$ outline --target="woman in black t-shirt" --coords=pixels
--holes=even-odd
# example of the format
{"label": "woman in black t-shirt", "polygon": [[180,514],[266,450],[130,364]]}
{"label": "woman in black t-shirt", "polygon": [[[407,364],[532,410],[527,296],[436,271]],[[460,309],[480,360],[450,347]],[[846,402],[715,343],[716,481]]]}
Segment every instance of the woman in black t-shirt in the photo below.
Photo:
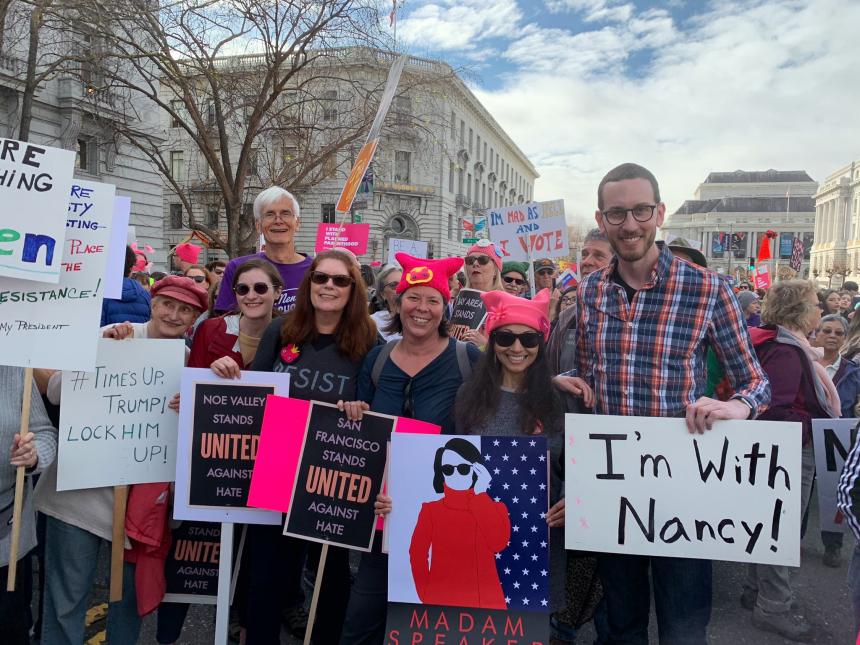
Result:
{"label": "woman in black t-shirt", "polygon": [[[356,378],[363,358],[377,342],[376,327],[368,313],[366,288],[354,256],[346,251],[333,249],[321,252],[314,259],[298,290],[295,307],[285,317],[275,320],[264,333],[252,366],[252,370],[290,372],[290,397],[334,403],[342,399],[353,400],[356,394]],[[285,610],[293,619],[290,626],[295,636],[302,637],[303,595],[301,591],[301,574],[306,553],[312,562],[318,557],[319,545],[282,535],[282,526],[249,526],[248,539],[249,590],[246,645],[274,645],[280,642],[281,613]],[[329,547],[317,614],[312,636],[315,643],[335,643],[339,641],[350,588],[348,549]]]}

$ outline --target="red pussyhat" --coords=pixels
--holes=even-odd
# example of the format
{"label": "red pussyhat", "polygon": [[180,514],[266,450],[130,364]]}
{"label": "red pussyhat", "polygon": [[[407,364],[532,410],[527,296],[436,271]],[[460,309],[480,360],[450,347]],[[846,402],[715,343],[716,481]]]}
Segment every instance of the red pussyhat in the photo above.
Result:
{"label": "red pussyhat", "polygon": [[485,327],[488,336],[496,328],[507,325],[518,324],[529,327],[543,334],[545,342],[548,338],[550,332],[549,311],[550,289],[542,289],[531,301],[508,293],[504,291],[492,291],[481,293],[487,312]]}
{"label": "red pussyhat", "polygon": [[402,277],[396,288],[396,293],[399,294],[412,287],[421,286],[428,286],[438,291],[446,301],[450,299],[449,279],[463,266],[463,258],[454,257],[441,259],[427,259],[414,257],[405,253],[396,253],[395,257],[403,270]]}

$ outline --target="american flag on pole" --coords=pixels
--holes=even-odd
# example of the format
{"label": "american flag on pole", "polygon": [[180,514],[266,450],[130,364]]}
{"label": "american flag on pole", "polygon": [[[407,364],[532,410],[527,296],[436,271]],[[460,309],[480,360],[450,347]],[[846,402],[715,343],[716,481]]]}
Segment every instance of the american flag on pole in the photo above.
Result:
{"label": "american flag on pole", "polygon": [[799,271],[802,264],[804,253],[804,245],[800,238],[794,237],[792,252],[789,262],[789,267],[796,272]]}
{"label": "american flag on pole", "polygon": [[396,21],[397,4],[397,0],[392,0],[392,9],[389,15],[390,26],[394,25]]}

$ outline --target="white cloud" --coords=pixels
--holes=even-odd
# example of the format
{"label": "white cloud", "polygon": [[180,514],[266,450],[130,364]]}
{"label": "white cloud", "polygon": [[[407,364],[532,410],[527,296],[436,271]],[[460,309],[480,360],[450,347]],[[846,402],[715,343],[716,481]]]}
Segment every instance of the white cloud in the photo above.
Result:
{"label": "white cloud", "polygon": [[398,36],[405,44],[430,50],[454,50],[471,51],[478,47],[481,41],[502,36],[508,36],[516,30],[522,14],[515,0],[499,0],[492,2],[481,0],[441,0],[434,3],[423,5],[410,12],[400,23],[398,29]]}
{"label": "white cloud", "polygon": [[560,12],[570,10],[584,14],[585,22],[613,21],[624,22],[630,19],[635,10],[634,5],[620,0],[546,0],[546,7],[553,12]]}
{"label": "white cloud", "polygon": [[[764,0],[753,3],[717,3],[678,31],[668,14],[658,10],[637,14],[627,22],[577,34],[529,26],[504,54],[519,67],[498,91],[476,90],[478,97],[535,164],[542,176],[536,186],[537,199],[565,198],[569,215],[591,218],[596,204],[594,191],[602,174],[620,162],[635,160],[656,173],[671,212],[688,197],[711,170],[804,169],[819,181],[842,165],[860,157],[860,124],[855,117],[860,97],[856,67],[860,54],[860,45],[852,26],[860,23],[860,5],[833,0]],[[651,57],[646,72],[634,78],[624,71],[628,59],[647,44]],[[542,55],[534,53],[536,43],[543,43]]]}

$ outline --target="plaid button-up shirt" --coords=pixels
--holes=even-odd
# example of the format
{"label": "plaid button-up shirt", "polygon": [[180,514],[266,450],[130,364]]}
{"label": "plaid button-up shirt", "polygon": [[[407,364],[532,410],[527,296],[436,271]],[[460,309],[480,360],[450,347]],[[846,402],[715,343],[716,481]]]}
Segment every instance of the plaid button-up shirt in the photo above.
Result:
{"label": "plaid button-up shirt", "polygon": [[618,260],[587,277],[580,286],[577,355],[578,371],[595,390],[595,412],[601,414],[659,417],[682,416],[687,407],[703,395],[706,384],[706,351],[713,347],[738,398],[745,400],[756,413],[763,411],[770,401],[770,384],[756,357],[739,305],[727,284],[717,274],[676,258],[661,242],[659,258],[649,280],[629,304],[624,288],[612,279]]}

